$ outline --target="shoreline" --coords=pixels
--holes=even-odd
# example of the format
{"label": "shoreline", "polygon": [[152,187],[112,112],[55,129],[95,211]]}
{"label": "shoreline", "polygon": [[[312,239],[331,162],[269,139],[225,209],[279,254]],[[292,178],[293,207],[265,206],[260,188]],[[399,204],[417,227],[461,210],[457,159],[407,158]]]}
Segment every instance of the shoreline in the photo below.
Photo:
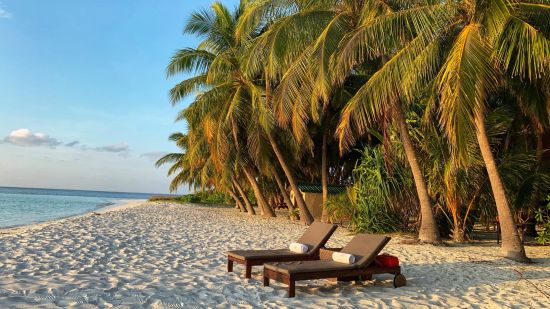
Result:
{"label": "shoreline", "polygon": [[104,214],[115,211],[119,211],[128,209],[145,204],[148,201],[145,199],[117,199],[112,202],[112,204],[101,207],[82,213],[63,217],[51,220],[7,227],[0,227],[0,236],[5,235],[12,235],[25,232],[31,230],[48,226],[49,225],[62,222],[66,220],[78,218],[96,214]]}
{"label": "shoreline", "polygon": [[122,200],[118,200],[113,204],[102,207],[88,213],[94,214],[96,213],[99,214],[103,214],[114,211],[119,211],[129,209],[146,203],[148,201],[145,199],[126,199]]}

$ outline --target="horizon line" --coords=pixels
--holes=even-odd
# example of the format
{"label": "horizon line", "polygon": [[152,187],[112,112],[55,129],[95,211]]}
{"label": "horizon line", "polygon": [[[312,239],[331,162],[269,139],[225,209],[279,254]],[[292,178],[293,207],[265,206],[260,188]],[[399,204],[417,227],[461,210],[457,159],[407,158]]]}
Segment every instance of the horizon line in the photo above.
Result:
{"label": "horizon line", "polygon": [[0,185],[0,188],[19,189],[25,189],[46,190],[54,190],[75,191],[86,191],[90,192],[107,193],[112,193],[133,194],[140,194],[159,195],[175,195],[177,194],[163,193],[139,192],[114,191],[99,190],[77,189],[54,188],[47,188],[31,187],[9,186]]}

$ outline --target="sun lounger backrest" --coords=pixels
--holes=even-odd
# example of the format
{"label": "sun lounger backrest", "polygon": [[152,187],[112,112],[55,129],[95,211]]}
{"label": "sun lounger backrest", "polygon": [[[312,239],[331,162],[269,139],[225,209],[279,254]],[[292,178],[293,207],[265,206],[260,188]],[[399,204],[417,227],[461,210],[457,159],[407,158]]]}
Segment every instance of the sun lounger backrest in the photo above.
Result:
{"label": "sun lounger backrest", "polygon": [[337,226],[333,224],[324,223],[315,221],[304,233],[298,240],[298,242],[304,244],[308,245],[309,249],[308,254],[316,253],[321,247],[323,247],[334,232],[336,230]]}
{"label": "sun lounger backrest", "polygon": [[391,238],[383,235],[363,234],[357,234],[340,252],[351,254],[355,256],[356,260],[354,264],[360,267],[364,267],[369,266],[374,259],[380,252],[390,240]]}

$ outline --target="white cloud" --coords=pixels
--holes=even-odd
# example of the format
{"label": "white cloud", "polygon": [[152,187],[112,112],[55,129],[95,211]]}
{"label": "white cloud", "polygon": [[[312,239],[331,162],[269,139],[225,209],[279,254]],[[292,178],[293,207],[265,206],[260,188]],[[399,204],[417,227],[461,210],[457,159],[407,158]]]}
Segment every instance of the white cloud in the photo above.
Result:
{"label": "white cloud", "polygon": [[[0,8],[0,19],[8,19],[12,17],[13,16],[10,12],[6,10],[1,7]],[[1,6],[1,2],[0,4]]]}
{"label": "white cloud", "polygon": [[61,142],[54,138],[49,137],[47,134],[41,133],[33,133],[28,129],[23,128],[12,131],[7,137],[4,138],[4,142],[5,142],[20,146],[48,146],[53,148],[61,144]]}
{"label": "white cloud", "polygon": [[121,143],[110,145],[108,145],[96,148],[96,150],[101,151],[108,152],[112,152],[116,153],[125,152],[129,151],[129,147],[128,143],[123,142],[125,143]]}
{"label": "white cloud", "polygon": [[95,151],[111,153],[116,153],[120,156],[125,157],[130,157],[130,151],[128,143],[124,142],[122,143],[106,145],[98,147],[89,147],[83,144],[78,139],[67,143],[52,137],[44,133],[34,133],[30,130],[25,128],[14,130],[7,136],[0,140],[0,143],[7,143],[19,146],[33,147],[44,146],[52,148],[56,148],[58,146],[63,146],[67,148],[78,149],[82,151]]}

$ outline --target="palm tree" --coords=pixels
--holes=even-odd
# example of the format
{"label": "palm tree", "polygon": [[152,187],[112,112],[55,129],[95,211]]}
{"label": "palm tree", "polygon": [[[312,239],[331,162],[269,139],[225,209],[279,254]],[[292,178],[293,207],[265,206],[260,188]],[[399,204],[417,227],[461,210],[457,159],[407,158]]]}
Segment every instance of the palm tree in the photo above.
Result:
{"label": "palm tree", "polygon": [[[317,112],[319,104],[325,114],[336,89],[342,86],[350,74],[358,74],[356,66],[364,64],[362,45],[353,45],[354,35],[361,31],[361,27],[377,18],[385,18],[391,11],[390,6],[384,6],[381,1],[321,1],[317,2],[279,1],[279,5],[284,8],[287,15],[282,17],[275,14],[277,18],[259,38],[254,48],[252,68],[258,68],[265,63],[265,67],[273,71],[270,75],[279,78],[277,115],[280,123],[284,125],[292,118],[293,131],[297,139],[303,138],[307,122],[311,119],[321,119]],[[384,101],[386,106],[375,106],[369,111],[371,119],[375,119],[384,113],[394,114],[415,180],[422,211],[422,223],[419,235],[420,240],[431,243],[439,243],[439,238],[428,194],[406,126],[400,101],[394,97]],[[357,95],[351,99],[342,116],[343,120],[339,128],[342,151],[354,145],[356,141],[349,130],[352,119],[358,113],[352,111],[367,91],[364,86]],[[259,1],[246,11],[240,22],[242,32],[250,32],[251,21],[262,20],[259,16],[272,13],[265,1]],[[442,9],[425,11],[412,11],[392,24],[435,16]],[[323,142],[322,167],[323,194],[325,199],[327,183],[326,144],[328,136],[324,135]],[[362,135],[368,130],[367,120],[360,124],[354,123]],[[331,68],[331,60],[335,56],[339,61],[338,68]],[[380,51],[377,56],[389,54],[390,46],[385,46],[386,50]],[[347,57],[358,55],[362,58],[348,61]],[[338,50],[339,44],[350,43]]]}
{"label": "palm tree", "polygon": [[[168,76],[183,72],[192,72],[196,75],[187,79],[175,86],[171,91],[172,102],[177,103],[183,98],[198,91],[202,91],[191,105],[180,113],[178,119],[188,121],[190,131],[196,130],[203,131],[210,148],[210,155],[218,172],[234,169],[243,173],[250,184],[262,213],[267,216],[276,216],[269,206],[259,186],[254,164],[249,152],[240,150],[242,145],[247,145],[246,140],[254,132],[247,132],[246,113],[253,117],[251,106],[251,100],[256,90],[254,85],[249,81],[241,77],[238,71],[240,46],[233,38],[233,31],[240,12],[238,8],[233,14],[220,3],[213,3],[211,11],[205,11],[194,13],[188,21],[184,31],[205,38],[197,49],[184,49],[177,52],[173,58],[167,69]],[[233,182],[230,171],[227,183]],[[251,215],[255,212],[247,206]]]}
{"label": "palm tree", "polygon": [[[307,110],[310,105],[316,120],[321,119],[316,112],[318,102],[310,101],[307,91],[300,93],[297,87],[293,88],[292,98],[288,100],[282,98],[280,84],[284,78],[285,72],[289,70],[300,70],[307,56],[310,56],[308,45],[312,43],[319,33],[303,31],[307,29],[322,29],[330,19],[333,13],[333,8],[337,1],[289,1],[285,0],[271,1],[250,1],[240,19],[237,29],[237,39],[251,41],[247,54],[243,62],[243,71],[249,76],[264,75],[266,97],[265,104],[280,128],[287,129],[292,118],[292,130],[296,142],[311,151],[313,146],[311,138],[307,133],[307,124],[311,117]],[[297,181],[295,175],[284,156],[277,139],[273,132],[272,126],[266,129],[266,133],[292,189],[295,193],[299,192]],[[328,129],[324,133],[321,160],[321,173],[323,192],[323,205],[328,197],[328,184],[327,147],[329,136]],[[313,220],[306,207],[305,202],[300,194],[295,194],[296,200],[302,219],[306,216],[306,223]],[[328,104],[324,105],[323,111],[328,110]],[[299,27],[305,25],[309,26],[305,28]],[[322,118],[328,119],[329,115]]]}
{"label": "palm tree", "polygon": [[[542,160],[544,131],[550,126],[547,83],[550,79],[550,4],[548,0],[519,1],[503,0],[456,0],[450,1],[428,0],[327,0],[313,1],[291,0],[244,0],[234,13],[216,2],[210,10],[193,14],[184,31],[205,39],[198,47],[178,50],[167,70],[169,76],[183,72],[194,74],[170,90],[173,104],[189,95],[198,93],[190,106],[182,111],[178,117],[189,125],[183,154],[172,154],[162,159],[174,163],[172,173],[178,173],[173,182],[175,187],[186,182],[198,187],[214,187],[227,192],[251,214],[243,182],[253,191],[262,212],[268,216],[272,210],[266,202],[276,187],[285,201],[285,181],[298,193],[297,180],[320,177],[323,185],[323,197],[326,202],[329,172],[342,174],[341,164],[335,162],[333,137],[337,137],[341,154],[370,140],[375,134],[383,144],[397,135],[400,141],[392,151],[398,151],[399,161],[407,162],[413,177],[421,211],[420,241],[432,243],[440,242],[430,198],[436,198],[451,211],[457,239],[461,238],[466,218],[462,217],[465,203],[469,207],[481,201],[470,190],[479,184],[488,183],[481,195],[494,198],[503,233],[502,254],[513,259],[527,260],[515,227],[509,200],[517,197],[512,191],[507,197],[504,187],[514,191],[518,187],[497,169],[506,167],[504,153],[492,149],[490,136],[495,122],[484,119],[495,110],[490,101],[503,89],[517,98],[503,103],[518,105],[517,121],[527,125],[536,138],[538,161]],[[411,110],[421,100],[427,115],[439,125],[429,123],[428,138],[447,150],[435,155],[425,142],[418,138]],[[296,193],[296,203],[306,224],[313,220],[301,196]],[[440,161],[441,178],[429,169]],[[285,179],[276,178],[278,170],[284,171]],[[484,181],[485,169],[489,181]]]}
{"label": "palm tree", "polygon": [[528,260],[518,234],[510,206],[489,141],[485,121],[485,104],[488,94],[494,91],[499,82],[499,76],[517,76],[531,80],[536,80],[543,76],[550,74],[550,48],[549,31],[544,33],[536,28],[537,18],[550,10],[550,2],[536,5],[529,3],[516,3],[502,0],[496,1],[485,7],[468,5],[466,18],[462,19],[463,26],[456,36],[445,61],[437,76],[436,86],[440,93],[440,121],[450,139],[457,148],[458,152],[466,156],[461,150],[464,149],[464,137],[469,136],[469,127],[473,127],[488,174],[499,217],[502,233],[502,253],[505,257],[522,261]]}
{"label": "palm tree", "polygon": [[[425,85],[435,79],[432,90],[434,101],[439,103],[438,111],[440,123],[458,156],[464,162],[468,156],[467,142],[470,136],[476,137],[488,174],[499,216],[502,232],[502,254],[506,257],[522,261],[527,260],[523,246],[519,238],[512,214],[490,145],[485,126],[485,104],[488,94],[494,91],[502,75],[515,76],[532,81],[548,75],[549,69],[550,46],[547,23],[540,26],[550,7],[546,0],[537,3],[496,0],[492,1],[454,1],[450,2],[428,1],[412,1],[406,4],[396,2],[390,13],[366,22],[342,45],[341,55],[335,63],[344,68],[360,63],[368,52],[357,52],[357,50],[370,50],[373,56],[390,55],[381,67],[350,102],[343,116],[340,131],[341,139],[348,143],[346,137],[352,136],[352,124],[363,132],[369,119],[373,118],[381,103],[411,101],[425,90]],[[394,113],[400,127],[404,127],[400,111],[394,107]],[[404,128],[400,131],[406,136]],[[405,27],[396,27],[397,23]]]}
{"label": "palm tree", "polygon": [[[399,70],[405,68],[414,69],[413,65],[417,55],[406,53],[410,50],[398,50],[404,45],[415,51],[425,45],[422,39],[408,39],[417,32],[429,37],[435,35],[436,30],[449,21],[452,14],[443,4],[435,1],[423,7],[417,4],[428,1],[393,2],[367,1],[354,29],[346,34],[340,42],[333,58],[333,80],[342,84],[350,73],[364,71],[363,65],[370,63],[375,68],[374,72],[365,72],[370,76],[368,80],[357,92],[344,109],[337,132],[342,150],[346,150],[355,143],[356,137],[367,133],[373,122],[394,122],[400,137],[409,166],[412,172],[420,206],[421,222],[418,236],[420,241],[435,244],[439,243],[440,239],[427,186],[419,162],[417,151],[411,140],[405,116],[408,100],[412,93],[404,93],[399,86],[401,82],[410,82],[411,92],[418,90],[420,81],[402,74]],[[426,21],[433,21],[432,28],[423,27]]]}

